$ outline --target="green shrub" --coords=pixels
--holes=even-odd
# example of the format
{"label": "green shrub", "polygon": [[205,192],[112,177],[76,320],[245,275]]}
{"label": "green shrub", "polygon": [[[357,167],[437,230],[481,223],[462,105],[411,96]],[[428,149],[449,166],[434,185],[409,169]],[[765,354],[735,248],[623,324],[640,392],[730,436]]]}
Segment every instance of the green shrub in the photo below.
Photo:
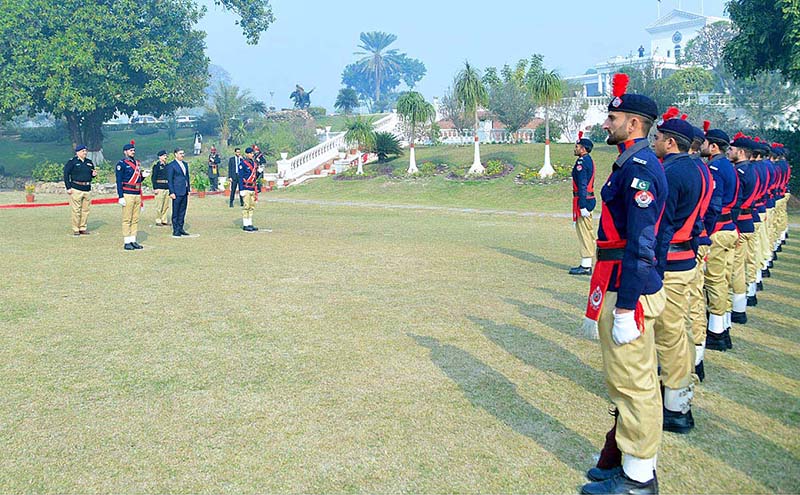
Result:
{"label": "green shrub", "polygon": [[504,163],[499,160],[489,160],[485,166],[486,172],[485,170],[485,175],[489,176],[500,175],[505,171],[505,167]]}
{"label": "green shrub", "polygon": [[191,178],[191,187],[200,192],[207,191],[210,187],[210,181],[205,170],[195,172]]}
{"label": "green shrub", "polygon": [[602,124],[595,124],[589,129],[587,137],[592,140],[595,145],[604,143],[608,133],[602,128]]}
{"label": "green shrub", "polygon": [[378,155],[379,162],[385,162],[389,155],[400,155],[402,152],[398,139],[391,132],[377,132],[375,135],[375,141],[374,145],[370,150]]}
{"label": "green shrub", "polygon": [[418,174],[420,176],[427,177],[436,175],[438,171],[438,166],[433,162],[426,161],[419,165],[418,166],[419,171]]}
{"label": "green shrub", "polygon": [[63,180],[64,165],[52,162],[44,161],[35,166],[32,171],[32,176],[36,181],[51,182],[58,182]]}
{"label": "green shrub", "polygon": [[538,169],[529,166],[525,167],[519,175],[519,178],[523,181],[527,182],[539,179]]}
{"label": "green shrub", "polygon": [[154,125],[148,124],[138,125],[133,132],[137,135],[150,135],[158,133],[159,128]]}
{"label": "green shrub", "polygon": [[316,118],[321,117],[326,115],[326,109],[323,107],[308,107],[307,110],[310,115]]}
{"label": "green shrub", "polygon": [[57,142],[62,142],[68,140],[68,133],[66,127],[62,124],[57,123],[55,126],[49,127],[23,128],[19,128],[20,140],[24,142],[38,143]]}
{"label": "green shrub", "polygon": [[[559,140],[563,132],[563,130],[559,124],[552,120],[550,122],[550,136],[551,142]],[[542,124],[534,130],[534,141],[536,142],[543,143],[545,140],[545,126],[546,125]]]}

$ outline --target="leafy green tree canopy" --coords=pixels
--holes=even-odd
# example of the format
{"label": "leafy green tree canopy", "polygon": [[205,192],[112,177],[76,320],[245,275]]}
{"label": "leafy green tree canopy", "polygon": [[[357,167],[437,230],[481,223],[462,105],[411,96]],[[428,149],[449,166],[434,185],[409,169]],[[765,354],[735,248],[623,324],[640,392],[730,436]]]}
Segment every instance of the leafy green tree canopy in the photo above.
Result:
{"label": "leafy green tree canopy", "polygon": [[730,0],[726,7],[739,32],[725,47],[724,52],[725,63],[737,78],[746,78],[765,71],[780,71],[786,79],[800,84],[800,3],[796,0]]}
{"label": "leafy green tree canopy", "polygon": [[[191,0],[118,0],[111,2],[96,0],[15,0],[1,3],[0,9],[0,72],[0,114],[11,115],[21,108],[47,112],[66,118],[73,143],[84,142],[92,150],[101,153],[102,141],[101,125],[117,111],[163,114],[201,102],[208,75],[208,59],[204,56],[205,33],[194,28],[206,9]],[[221,5],[242,15],[240,24],[249,42],[257,42],[259,33],[273,21],[271,11],[266,0],[219,0]]]}
{"label": "leafy green tree canopy", "polygon": [[338,110],[346,115],[350,114],[360,105],[357,92],[351,88],[341,88],[338,94],[334,106]]}

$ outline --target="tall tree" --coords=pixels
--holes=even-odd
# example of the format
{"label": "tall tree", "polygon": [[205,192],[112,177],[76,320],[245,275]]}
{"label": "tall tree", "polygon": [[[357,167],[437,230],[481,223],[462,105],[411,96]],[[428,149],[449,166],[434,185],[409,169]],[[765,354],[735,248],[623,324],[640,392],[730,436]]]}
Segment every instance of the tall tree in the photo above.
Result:
{"label": "tall tree", "polygon": [[[206,11],[193,0],[118,0],[111,2],[100,0],[14,0],[1,3],[0,9],[0,79],[0,114],[11,115],[24,106],[34,111],[44,111],[66,119],[73,143],[86,143],[95,161],[102,162],[102,123],[112,117],[115,111],[166,114],[180,107],[195,105],[201,101],[208,76],[208,60],[204,54],[204,33],[193,28]],[[218,0],[220,5],[241,15],[239,23],[249,43],[255,43],[274,18],[266,0]]]}
{"label": "tall tree", "polygon": [[250,94],[249,90],[243,90],[237,86],[225,83],[220,81],[215,89],[213,93],[209,110],[218,116],[220,125],[219,131],[221,143],[227,143],[231,133],[231,121],[238,118],[243,121],[242,116],[256,103]]}
{"label": "tall tree", "polygon": [[577,140],[578,133],[581,129],[581,125],[584,121],[589,106],[585,99],[580,97],[583,92],[583,87],[579,84],[562,81],[564,98],[554,104],[550,111],[551,121],[564,131],[569,139],[573,141]]}
{"label": "tall tree", "polygon": [[725,63],[737,78],[747,78],[766,71],[780,71],[786,79],[800,84],[800,3],[796,0],[730,0],[727,5],[727,9],[739,32],[724,48]]}
{"label": "tall tree", "polygon": [[555,172],[550,162],[550,119],[549,115],[550,107],[560,100],[563,95],[562,81],[557,72],[553,70],[549,71],[543,69],[533,75],[530,80],[531,92],[535,100],[541,104],[544,108],[545,122],[545,153],[544,164],[539,173],[541,177],[549,177]]}
{"label": "tall tree", "polygon": [[410,126],[410,158],[409,167],[406,173],[411,174],[418,172],[415,159],[415,138],[418,124],[431,123],[435,117],[435,110],[432,104],[426,101],[420,93],[412,91],[400,96],[397,103],[397,111],[405,122]]}
{"label": "tall tree", "polygon": [[797,88],[784,80],[781,74],[776,71],[759,73],[756,77],[743,80],[733,80],[731,84],[731,90],[736,106],[742,109],[755,127],[762,133],[769,127],[773,127],[780,122],[776,120],[785,115],[788,110],[797,104],[800,99]]}
{"label": "tall tree", "polygon": [[486,168],[481,164],[480,157],[478,129],[479,131],[478,109],[482,106],[488,105],[489,96],[486,88],[481,78],[479,71],[470,65],[468,61],[465,61],[465,65],[455,78],[454,95],[456,99],[464,109],[465,113],[469,115],[474,115],[474,157],[473,162],[467,174],[483,174]]}
{"label": "tall tree", "polygon": [[357,93],[353,88],[341,88],[338,94],[334,106],[338,110],[346,115],[352,114],[354,109],[358,108],[359,104],[359,101]]}
{"label": "tall tree", "polygon": [[386,102],[394,100],[386,94],[393,93],[402,82],[412,90],[416,84],[426,73],[426,68],[421,61],[411,58],[395,49],[387,49],[396,39],[395,35],[382,32],[370,32],[360,34],[361,43],[358,47],[362,50],[354,53],[362,57],[357,62],[347,65],[342,74],[342,83],[348,87],[355,89],[361,98],[370,101],[373,109],[382,106],[386,106]]}

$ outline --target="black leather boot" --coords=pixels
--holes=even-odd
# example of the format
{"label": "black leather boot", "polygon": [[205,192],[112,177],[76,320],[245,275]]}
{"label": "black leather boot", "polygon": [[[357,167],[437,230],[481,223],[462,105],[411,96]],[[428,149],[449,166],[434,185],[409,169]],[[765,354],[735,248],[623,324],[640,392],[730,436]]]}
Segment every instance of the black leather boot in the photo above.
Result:
{"label": "black leather boot", "polygon": [[669,410],[665,408],[663,410],[663,430],[680,434],[686,434],[694,428],[694,422],[692,414],[690,409],[686,414]]}
{"label": "black leather boot", "polygon": [[658,484],[654,472],[654,477],[650,481],[643,483],[630,479],[622,472],[616,476],[607,480],[589,483],[583,486],[581,490],[581,494],[593,495],[598,494],[618,494],[641,495],[658,494]]}

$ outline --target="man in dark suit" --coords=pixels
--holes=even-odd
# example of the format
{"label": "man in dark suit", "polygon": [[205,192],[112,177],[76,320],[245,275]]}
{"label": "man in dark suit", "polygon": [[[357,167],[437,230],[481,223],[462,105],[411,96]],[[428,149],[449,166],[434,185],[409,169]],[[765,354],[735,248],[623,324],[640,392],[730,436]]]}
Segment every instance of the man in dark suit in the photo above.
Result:
{"label": "man in dark suit", "polygon": [[183,161],[184,155],[184,150],[177,148],[174,152],[175,159],[167,165],[167,172],[168,186],[172,203],[172,215],[173,237],[189,236],[189,233],[184,230],[184,222],[188,200],[188,195],[190,191],[188,162]]}
{"label": "man in dark suit", "polygon": [[[234,199],[236,197],[236,193],[238,186],[238,168],[243,158],[241,155],[241,149],[237,147],[234,151],[234,156],[230,157],[228,167],[228,179],[230,183],[230,189],[229,207],[232,208]],[[240,196],[240,206],[243,206],[243,201]]]}

